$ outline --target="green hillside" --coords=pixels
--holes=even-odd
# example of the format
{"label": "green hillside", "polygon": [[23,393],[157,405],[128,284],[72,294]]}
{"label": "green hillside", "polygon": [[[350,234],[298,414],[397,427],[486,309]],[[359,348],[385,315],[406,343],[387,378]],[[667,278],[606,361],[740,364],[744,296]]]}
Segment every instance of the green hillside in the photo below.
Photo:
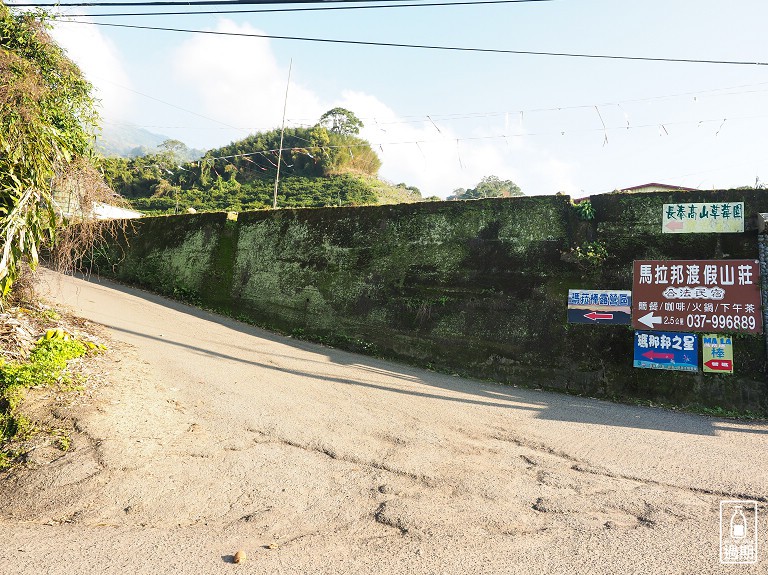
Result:
{"label": "green hillside", "polygon": [[154,214],[183,212],[191,208],[197,211],[243,211],[272,207],[279,162],[278,207],[310,207],[412,202],[422,200],[419,189],[401,184],[395,186],[379,180],[377,174],[382,163],[367,141],[357,136],[361,122],[349,111],[337,108],[323,115],[318,123],[310,128],[286,128],[281,142],[281,131],[277,129],[252,135],[223,147],[208,151],[199,161],[183,162],[188,151],[182,142],[168,140],[159,145],[159,152],[134,158],[102,158],[101,168],[106,180],[115,191],[127,199],[135,209]]}

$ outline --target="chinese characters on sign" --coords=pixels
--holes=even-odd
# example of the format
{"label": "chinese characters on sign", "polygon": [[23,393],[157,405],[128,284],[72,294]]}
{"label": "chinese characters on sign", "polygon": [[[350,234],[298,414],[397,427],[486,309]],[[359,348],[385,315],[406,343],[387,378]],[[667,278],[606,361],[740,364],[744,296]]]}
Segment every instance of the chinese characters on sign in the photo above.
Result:
{"label": "chinese characters on sign", "polygon": [[633,270],[633,306],[632,325],[637,329],[661,329],[675,331],[698,331],[721,330],[731,332],[760,334],[763,330],[761,308],[759,262],[755,260],[673,260],[667,261],[635,260]]}
{"label": "chinese characters on sign", "polygon": [[703,336],[702,345],[702,359],[703,371],[706,373],[716,373],[733,374],[733,358],[732,337],[725,335],[708,334]]}
{"label": "chinese characters on sign", "polygon": [[568,293],[568,323],[577,323],[623,324],[629,326],[631,317],[631,291],[605,290],[572,290]]}
{"label": "chinese characters on sign", "polygon": [[702,203],[664,204],[663,208],[662,233],[739,233],[744,231],[744,202],[722,202],[720,203]]}
{"label": "chinese characters on sign", "polygon": [[634,367],[656,369],[684,371],[698,371],[698,338],[695,334],[659,332],[635,332]]}
{"label": "chinese characters on sign", "polygon": [[758,506],[756,501],[750,500],[722,500],[720,504],[720,564],[753,564],[758,562]]}

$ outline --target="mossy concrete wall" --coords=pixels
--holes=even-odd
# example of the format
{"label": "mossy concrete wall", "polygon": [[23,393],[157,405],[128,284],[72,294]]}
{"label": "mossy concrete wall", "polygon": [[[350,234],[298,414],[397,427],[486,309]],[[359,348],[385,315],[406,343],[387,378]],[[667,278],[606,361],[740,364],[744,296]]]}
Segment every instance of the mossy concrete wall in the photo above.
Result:
{"label": "mossy concrete wall", "polygon": [[[566,321],[567,289],[631,289],[633,259],[687,259],[758,258],[757,231],[753,228],[739,234],[661,234],[663,203],[744,201],[747,216],[768,210],[768,191],[729,191],[599,195],[591,199],[596,214],[592,221],[582,221],[566,195],[367,207],[284,210],[241,213],[236,221],[228,221],[225,214],[203,214],[141,219],[126,239],[115,243],[100,269],[121,279],[195,301],[271,328],[358,350],[495,381],[547,387],[592,395],[768,413],[765,342],[762,336],[735,336],[735,376],[725,376],[633,369],[633,331],[627,326],[569,325]],[[591,244],[605,247],[605,258],[578,257],[576,248]]]}
{"label": "mossy concrete wall", "polygon": [[232,278],[230,262],[233,258],[236,229],[234,222],[228,222],[226,213],[209,213],[203,214],[144,218],[137,220],[129,220],[124,227],[126,233],[118,232],[111,242],[105,245],[94,261],[95,272],[145,287],[166,295],[224,308],[229,306],[229,288]]}

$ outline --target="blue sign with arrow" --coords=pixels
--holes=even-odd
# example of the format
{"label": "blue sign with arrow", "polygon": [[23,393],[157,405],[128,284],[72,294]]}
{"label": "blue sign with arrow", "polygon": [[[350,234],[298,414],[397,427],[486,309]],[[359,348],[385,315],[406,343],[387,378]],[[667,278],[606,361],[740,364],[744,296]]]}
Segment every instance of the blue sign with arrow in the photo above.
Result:
{"label": "blue sign with arrow", "polygon": [[600,290],[570,289],[568,295],[568,323],[612,324],[629,325],[631,321],[632,292],[623,290]]}
{"label": "blue sign with arrow", "polygon": [[676,332],[672,333],[655,331],[651,332],[637,331],[635,335],[634,344],[634,367],[667,370],[690,371],[694,372],[699,371],[699,361],[698,338],[695,334]]}

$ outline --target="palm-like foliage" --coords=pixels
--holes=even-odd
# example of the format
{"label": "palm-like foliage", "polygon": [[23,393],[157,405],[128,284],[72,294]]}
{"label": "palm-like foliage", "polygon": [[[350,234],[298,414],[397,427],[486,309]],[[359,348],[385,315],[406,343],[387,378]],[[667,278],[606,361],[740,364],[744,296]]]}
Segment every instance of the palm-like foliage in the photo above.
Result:
{"label": "palm-like foliage", "polygon": [[74,159],[89,154],[96,118],[90,85],[83,77],[77,66],[69,60],[45,31],[45,13],[12,13],[8,7],[0,3],[0,294],[7,295],[22,263],[26,258],[34,268],[37,263],[40,243],[53,240],[56,221],[53,205],[52,190],[55,183],[63,184],[69,171],[67,167]]}

